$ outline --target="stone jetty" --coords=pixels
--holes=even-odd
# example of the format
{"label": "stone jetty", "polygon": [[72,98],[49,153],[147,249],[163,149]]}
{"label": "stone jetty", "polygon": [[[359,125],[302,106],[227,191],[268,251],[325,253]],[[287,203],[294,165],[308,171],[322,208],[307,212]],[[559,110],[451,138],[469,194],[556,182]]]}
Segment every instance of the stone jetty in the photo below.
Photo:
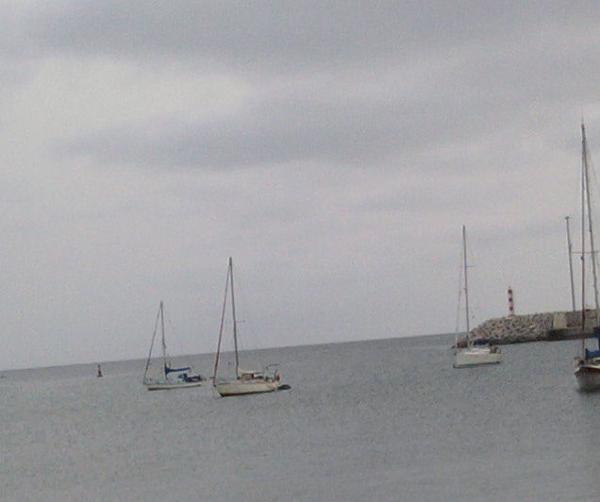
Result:
{"label": "stone jetty", "polygon": [[[482,339],[497,345],[529,342],[566,340],[592,336],[594,326],[596,326],[596,310],[586,310],[586,328],[582,335],[581,326],[581,311],[565,311],[538,313],[523,315],[515,315],[487,320],[470,331],[473,339]],[[458,345],[464,345],[466,339],[460,339]]]}

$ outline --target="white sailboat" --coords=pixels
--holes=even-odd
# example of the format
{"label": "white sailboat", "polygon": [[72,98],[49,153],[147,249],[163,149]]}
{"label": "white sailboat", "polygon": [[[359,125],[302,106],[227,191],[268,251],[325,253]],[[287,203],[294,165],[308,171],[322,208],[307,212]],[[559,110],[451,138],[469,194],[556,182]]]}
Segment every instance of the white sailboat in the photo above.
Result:
{"label": "white sailboat", "polygon": [[[250,394],[271,392],[287,386],[282,386],[280,374],[277,370],[277,365],[269,365],[262,371],[242,370],[239,366],[239,361],[235,304],[234,291],[232,258],[230,257],[228,263],[228,267],[224,299],[219,334],[217,349],[215,359],[213,378],[213,384],[217,392],[223,397]],[[230,380],[222,379],[217,379],[217,374],[219,365],[221,346],[229,287],[231,290],[231,300],[233,323],[233,331],[235,366],[235,379]]]}
{"label": "white sailboat", "polygon": [[467,344],[466,348],[457,348],[455,354],[455,360],[453,366],[457,368],[469,367],[490,364],[496,364],[501,362],[502,358],[502,354],[498,346],[491,346],[487,343],[476,343],[472,338],[470,332],[469,307],[468,290],[467,257],[466,230],[464,224],[462,228],[463,248],[463,261],[464,283],[465,302],[466,324],[466,336]]}
{"label": "white sailboat", "polygon": [[575,371],[575,375],[580,389],[584,391],[591,391],[600,390],[600,327],[594,326],[594,333],[598,341],[598,350],[587,350],[584,336],[586,316],[585,302],[586,240],[586,224],[589,235],[595,305],[596,311],[596,319],[598,319],[599,305],[597,270],[592,215],[589,180],[589,155],[584,125],[582,121],[581,127],[582,137],[582,164],[581,187],[581,243],[582,283],[582,312],[581,327],[582,333],[581,356],[577,358],[577,367]]}
{"label": "white sailboat", "polygon": [[[173,368],[171,365],[167,352],[165,336],[164,307],[161,300],[156,320],[149,353],[146,364],[143,381],[144,386],[149,390],[163,390],[184,388],[201,386],[205,380],[202,376],[196,373],[192,373],[192,367]],[[161,368],[158,376],[152,377],[148,375],[151,367],[152,354],[157,332],[159,322],[160,320],[162,353],[161,362]]]}

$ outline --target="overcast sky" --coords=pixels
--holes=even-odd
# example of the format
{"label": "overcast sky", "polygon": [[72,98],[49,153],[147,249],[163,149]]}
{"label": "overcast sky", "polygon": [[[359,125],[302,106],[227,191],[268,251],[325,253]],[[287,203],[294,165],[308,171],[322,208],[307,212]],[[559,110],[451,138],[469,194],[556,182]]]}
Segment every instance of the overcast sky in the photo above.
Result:
{"label": "overcast sky", "polygon": [[595,2],[307,2],[180,2],[56,0],[52,2],[14,0],[2,3],[0,41],[0,279],[2,284],[0,369],[144,357],[148,349],[159,301],[164,300],[173,329],[168,340],[172,353],[210,352],[215,348],[228,256],[233,255],[242,347],[250,348],[453,332],[455,328],[462,223],[468,227],[473,324],[506,313],[506,286],[514,287],[517,313],[570,308],[564,216],[571,213],[577,225],[581,117],[585,116],[592,155],[600,156],[600,12]]}

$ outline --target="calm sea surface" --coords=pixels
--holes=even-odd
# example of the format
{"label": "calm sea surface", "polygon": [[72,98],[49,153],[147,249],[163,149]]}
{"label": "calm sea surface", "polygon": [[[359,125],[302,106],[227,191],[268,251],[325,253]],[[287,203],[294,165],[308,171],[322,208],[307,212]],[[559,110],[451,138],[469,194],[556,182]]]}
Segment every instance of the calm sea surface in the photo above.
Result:
{"label": "calm sea surface", "polygon": [[[293,389],[270,394],[225,399],[216,397],[210,387],[148,393],[141,384],[144,362],[103,364],[105,378],[95,379],[95,364],[8,372],[0,381],[0,500],[25,500],[266,501],[295,500],[325,501],[404,500],[600,500],[600,395],[579,394],[572,371],[577,342],[534,343],[504,347],[505,361],[499,366],[452,370],[451,336],[424,337],[266,350],[240,354],[245,368],[256,361],[280,363],[285,380]],[[204,355],[183,358],[205,373],[211,372],[212,356]]]}

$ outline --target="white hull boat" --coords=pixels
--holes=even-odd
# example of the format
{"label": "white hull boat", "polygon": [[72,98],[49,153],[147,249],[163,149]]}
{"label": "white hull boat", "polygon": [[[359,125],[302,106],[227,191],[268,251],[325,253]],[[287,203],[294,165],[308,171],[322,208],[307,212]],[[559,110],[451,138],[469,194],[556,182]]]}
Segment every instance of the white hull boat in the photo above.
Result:
{"label": "white hull boat", "polygon": [[581,127],[582,139],[582,172],[581,195],[581,218],[582,222],[581,243],[581,273],[582,291],[581,302],[582,306],[581,315],[581,327],[582,333],[581,352],[575,372],[575,376],[580,390],[588,392],[600,390],[600,326],[596,325],[594,329],[594,334],[598,342],[598,348],[592,351],[586,348],[585,330],[586,322],[586,283],[585,279],[586,269],[586,224],[589,235],[590,258],[593,280],[594,299],[597,321],[600,308],[598,285],[598,274],[596,260],[596,252],[593,229],[591,195],[589,177],[589,155],[584,125],[582,121]]}
{"label": "white hull boat", "polygon": [[592,360],[581,361],[575,372],[576,379],[580,390],[583,391],[588,392],[600,390],[600,359],[596,358]]}
{"label": "white hull boat", "polygon": [[[233,277],[233,269],[232,258],[229,257],[227,275],[218,341],[213,374],[213,384],[219,395],[223,397],[265,393],[272,392],[281,389],[289,389],[289,386],[281,384],[281,376],[277,370],[277,365],[269,365],[262,371],[249,371],[240,369],[239,365],[238,342]],[[233,333],[235,364],[235,377],[230,380],[220,379],[217,378],[223,333],[224,324],[229,288],[231,289],[231,305],[233,325]]]}
{"label": "white hull boat", "polygon": [[454,368],[471,367],[490,364],[499,364],[502,360],[502,352],[496,347],[491,348],[489,347],[483,347],[481,348],[475,347],[462,350],[458,350],[455,356]]}
{"label": "white hull boat", "polygon": [[[457,348],[455,354],[455,360],[453,366],[455,368],[473,367],[482,365],[499,364],[502,360],[502,354],[499,347],[489,345],[486,341],[482,345],[482,340],[473,340],[469,328],[470,323],[469,312],[468,281],[467,249],[466,230],[464,224],[462,228],[463,252],[463,265],[464,283],[465,305],[466,331],[466,338],[467,344],[466,348],[461,349]],[[459,309],[460,307],[460,294],[459,296]],[[457,330],[458,328],[458,318],[457,320]]]}
{"label": "white hull boat", "polygon": [[237,381],[215,383],[215,387],[217,391],[222,397],[242,395],[250,394],[265,393],[276,391],[280,386],[279,382],[272,382],[252,380],[248,381],[237,380]]}

